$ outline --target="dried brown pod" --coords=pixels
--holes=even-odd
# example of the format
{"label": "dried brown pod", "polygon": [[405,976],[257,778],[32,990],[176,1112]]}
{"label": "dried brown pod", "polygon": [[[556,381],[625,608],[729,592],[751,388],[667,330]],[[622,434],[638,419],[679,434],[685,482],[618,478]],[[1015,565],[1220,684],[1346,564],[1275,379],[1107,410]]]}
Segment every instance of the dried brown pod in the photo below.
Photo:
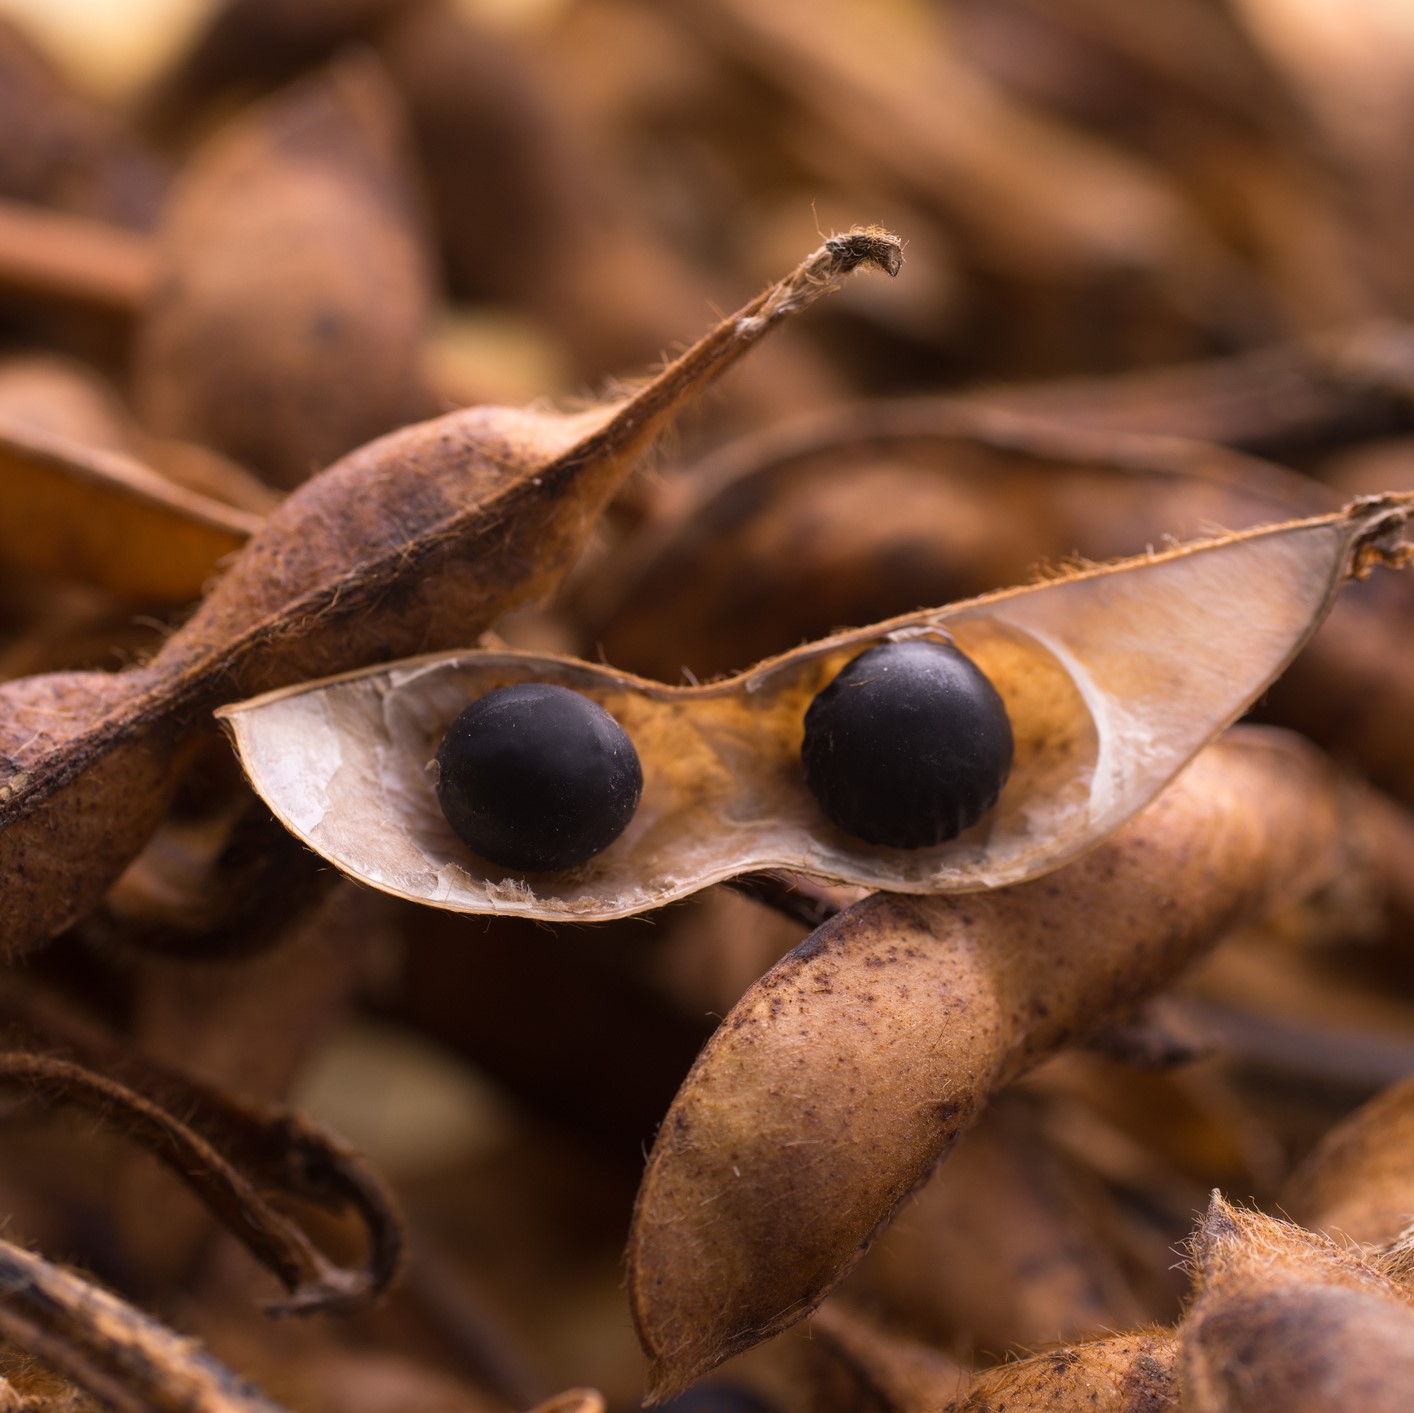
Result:
{"label": "dried brown pod", "polygon": [[238,117],[216,134],[182,174],[159,233],[155,282],[135,343],[134,391],[138,409],[156,431],[210,444],[283,486],[293,486],[362,442],[435,410],[422,381],[420,349],[430,315],[433,280],[396,97],[371,57],[361,55],[301,81]]}
{"label": "dried brown pod", "polygon": [[1399,8],[1375,7],[1341,16],[1339,20],[1287,0],[1244,0],[1236,8],[1255,47],[1306,110],[1321,139],[1312,145],[1339,176],[1342,196],[1338,209],[1351,237],[1348,260],[1359,262],[1361,276],[1385,308],[1409,313],[1414,292],[1399,252],[1414,204],[1414,194],[1401,147],[1392,135],[1414,115],[1408,80],[1414,69],[1414,44]]}
{"label": "dried brown pod", "polygon": [[1145,1309],[1111,1235],[1117,1220],[1096,1177],[1047,1141],[1037,1104],[1010,1092],[993,1104],[856,1270],[843,1293],[888,1315],[890,1324],[972,1361],[995,1362],[1003,1353],[1022,1354],[1056,1342],[1091,1338],[1107,1331],[1133,1328],[1159,1312]]}
{"label": "dried brown pod", "polygon": [[425,170],[449,281],[459,296],[525,307],[560,339],[579,369],[590,377],[648,361],[709,298],[701,276],[672,254],[636,214],[633,183],[613,181],[613,157],[594,148],[586,124],[524,45],[486,25],[476,25],[464,6],[430,3],[392,7],[378,35],[379,53],[404,98]]}
{"label": "dried brown pod", "polygon": [[1394,1413],[1407,1408],[1414,1371],[1414,1296],[1353,1252],[1291,1224],[1231,1206],[1216,1194],[1189,1247],[1196,1293],[1180,1329],[1179,1373],[1185,1413],[1267,1413],[1278,1408],[1293,1413],[1321,1413],[1333,1409],[1359,1409],[1369,1413]]}
{"label": "dried brown pod", "polygon": [[155,273],[151,238],[117,226],[0,198],[0,294],[22,309],[57,307],[107,319],[122,326],[126,351],[126,330],[136,308],[147,299]]}
{"label": "dried brown pod", "polygon": [[[965,1377],[961,1368],[941,1352],[886,1330],[835,1300],[817,1311],[810,1324],[811,1340],[820,1343],[848,1372],[856,1386],[837,1401],[839,1409],[869,1407],[881,1413],[934,1413],[950,1400]],[[821,1397],[814,1406],[830,1409],[831,1403]]]}
{"label": "dried brown pod", "polygon": [[187,49],[155,83],[144,99],[145,119],[164,132],[194,125],[204,118],[213,102],[229,101],[230,94],[285,82],[304,67],[324,62],[335,50],[365,37],[370,26],[392,7],[393,0],[312,0],[293,8],[273,0],[227,0],[211,8]]}
{"label": "dried brown pod", "polygon": [[[291,831],[356,879],[402,897],[455,910],[588,920],[640,912],[742,872],[783,867],[836,881],[914,893],[995,888],[1047,872],[1082,854],[1144,806],[1201,746],[1237,718],[1290,660],[1329,609],[1341,584],[1372,556],[1404,557],[1396,545],[1407,507],[1397,500],[1358,502],[1347,512],[1204,542],[836,635],[705,687],[670,688],[570,659],[491,651],[434,655],[289,689],[222,710],[251,782]],[[898,849],[866,844],[828,823],[806,786],[799,758],[805,713],[815,695],[861,652],[885,642],[922,638],[953,642],[985,674],[1004,701],[1017,747],[1010,777],[994,810],[955,839],[926,848]],[[466,705],[498,687],[530,681],[580,692],[610,713],[634,742],[646,776],[642,798],[625,832],[587,864],[532,878],[478,858],[446,824],[427,767],[446,731]]]}
{"label": "dried brown pod", "polygon": [[113,387],[88,365],[57,355],[31,351],[0,358],[0,427],[19,426],[41,433],[62,437],[92,447],[125,452],[133,451],[131,423]]}
{"label": "dried brown pod", "polygon": [[157,215],[167,175],[160,161],[117,123],[72,92],[39,49],[9,19],[0,24],[0,129],[7,137],[0,155],[0,197],[145,230]]}
{"label": "dried brown pod", "polygon": [[596,1390],[585,1388],[575,1388],[566,1390],[554,1395],[538,1404],[530,1413],[605,1413],[606,1404],[603,1395]]}
{"label": "dried brown pod", "polygon": [[[180,121],[232,93],[264,88],[356,41],[375,47],[408,109],[449,283],[458,296],[527,311],[588,380],[653,361],[721,297],[719,288],[673,251],[641,213],[642,183],[614,170],[623,164],[622,144],[596,144],[590,134],[603,123],[587,122],[570,79],[546,58],[546,42],[530,43],[489,16],[443,0],[401,5],[392,0],[313,0],[294,14],[271,0],[229,0],[153,94],[152,109],[159,122]],[[773,376],[733,390],[733,398],[775,403],[782,385],[823,398],[838,387],[822,361],[780,346],[767,355]],[[798,232],[805,201],[795,208]]]}
{"label": "dried brown pod", "polygon": [[128,455],[91,446],[24,425],[18,419],[0,414],[0,516],[9,524],[23,524],[25,533],[4,537],[0,560],[14,568],[89,583],[132,603],[181,604],[197,599],[225,559],[234,554],[261,528],[262,518],[171,482]]}
{"label": "dried brown pod", "polygon": [[[262,1385],[299,1413],[514,1413],[513,1406],[503,1399],[454,1378],[448,1373],[387,1350],[354,1347],[329,1341],[325,1348],[301,1349],[279,1359],[269,1348],[270,1339],[252,1341],[253,1348],[236,1362],[255,1371]],[[603,1413],[602,1405],[572,1402],[544,1405],[544,1413]]]}
{"label": "dried brown pod", "polygon": [[941,1413],[1080,1413],[1177,1413],[1181,1406],[1176,1368],[1177,1340],[1170,1330],[1148,1329],[1056,1349],[974,1374],[955,1400],[945,1406]]}
{"label": "dried brown pod", "polygon": [[[88,364],[55,355],[31,352],[0,360],[0,438],[13,431],[76,442],[91,451],[109,451],[139,461],[181,488],[262,517],[280,505],[280,495],[242,467],[208,447],[144,433],[117,397],[117,389]],[[23,497],[47,488],[50,495],[72,495],[72,517],[81,520],[89,508],[81,485],[94,479],[103,487],[102,467],[71,466],[57,453],[38,464],[13,487],[7,487],[10,512],[25,524],[44,512],[26,505]],[[56,546],[49,573],[68,578],[80,577],[94,560],[80,560],[76,565]],[[109,560],[123,563],[122,531],[109,527],[113,549],[95,561],[101,571]],[[45,486],[44,471],[52,478],[79,482],[64,492]],[[92,509],[97,519],[108,519],[113,510],[100,502]],[[240,543],[257,527],[253,518],[246,522]],[[207,572],[214,575],[220,560],[213,559]],[[138,545],[133,551],[139,555],[152,546]],[[35,558],[43,551],[32,545],[28,551]],[[191,598],[199,597],[199,583],[192,587]],[[102,488],[87,493],[100,499]]]}
{"label": "dried brown pod", "polygon": [[[694,33],[789,98],[819,131],[816,168],[829,176],[852,158],[955,230],[970,262],[992,279],[1023,281],[1027,289],[1007,324],[1005,359],[1055,333],[1026,327],[1038,304],[1055,311],[1035,290],[1088,291],[1088,298],[1072,302],[1090,313],[1120,269],[1153,302],[1151,320],[1170,331],[1169,348],[1184,338],[1175,308],[1221,328],[1234,314],[1221,295],[1238,274],[1166,171],[1051,117],[993,80],[961,53],[947,26],[925,11],[880,23],[848,4],[778,4],[767,11],[741,0],[693,0],[674,7]],[[1074,337],[1060,340],[1065,366],[1073,366],[1078,345],[1093,353],[1096,337],[1072,312]],[[1117,320],[1105,333],[1125,334],[1138,321]],[[1130,350],[1110,348],[1107,357],[1123,359]]]}
{"label": "dried brown pod", "polygon": [[1375,323],[1316,339],[1246,351],[1231,357],[1114,375],[982,387],[969,391],[969,399],[991,408],[1014,411],[1092,429],[1182,437],[1268,455],[1308,450],[1407,425],[1411,410],[1393,378],[1373,377],[1360,350],[1389,342],[1390,325]]}
{"label": "dried brown pod", "polygon": [[[279,503],[280,494],[235,463],[208,448],[174,439],[153,437],[142,432],[119,400],[116,389],[89,365],[55,355],[30,352],[0,360],[0,435],[14,427],[77,442],[88,448],[112,451],[143,461],[179,486],[262,517]],[[67,468],[58,457],[48,463],[54,475],[63,476]],[[75,515],[83,511],[76,503]]]}
{"label": "dried brown pod", "polygon": [[1411,1153],[1414,1149],[1414,1079],[1390,1087],[1336,1125],[1292,1175],[1280,1196],[1280,1209],[1301,1225],[1317,1232],[1339,1233],[1359,1243],[1375,1245],[1393,1242],[1414,1218],[1414,1170],[1411,1166]]}
{"label": "dried brown pod", "polygon": [[500,408],[470,409],[389,435],[351,454],[284,501],[182,630],[146,666],[121,675],[85,673],[23,679],[0,688],[0,873],[7,881],[0,907],[0,946],[9,951],[48,936],[89,909],[150,835],[164,811],[184,742],[222,701],[380,660],[473,639],[503,612],[549,594],[586,540],[600,511],[677,409],[781,321],[835,288],[861,264],[897,271],[902,259],[898,238],[878,232],[864,251],[832,239],[641,387],[617,401],[572,414]]}
{"label": "dried brown pod", "polygon": [[657,1397],[667,1395],[721,1360],[796,1322],[828,1293],[995,1092],[1041,1058],[1165,985],[1185,964],[1245,919],[1319,888],[1351,865],[1352,830],[1328,764],[1294,738],[1236,731],[1210,747],[1144,812],[1077,862],[1045,878],[983,894],[913,898],[876,894],[822,926],[746,993],[709,1042],[664,1120],[639,1192],[629,1250],[629,1295]]}

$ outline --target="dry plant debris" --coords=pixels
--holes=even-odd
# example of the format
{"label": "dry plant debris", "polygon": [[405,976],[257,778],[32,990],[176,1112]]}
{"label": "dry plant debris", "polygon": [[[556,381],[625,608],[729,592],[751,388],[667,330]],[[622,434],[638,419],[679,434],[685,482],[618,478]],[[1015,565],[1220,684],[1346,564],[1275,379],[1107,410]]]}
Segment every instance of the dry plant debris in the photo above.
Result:
{"label": "dry plant debris", "polygon": [[[1388,6],[1318,8],[1288,0],[908,0],[877,10],[833,0],[574,0],[512,5],[443,0],[184,0],[186,23],[132,35],[148,69],[125,87],[96,5],[86,26],[0,20],[0,622],[0,1409],[303,1413],[623,1413],[653,1399],[677,1413],[1220,1413],[1407,1408],[1414,1374],[1414,574],[1406,520],[1414,503],[1414,193],[1398,134],[1414,107],[1414,31]],[[995,804],[953,839],[918,849],[874,846],[829,823],[800,758],[808,706],[862,652],[898,640],[955,645],[1005,704],[1015,759]],[[570,689],[613,714],[641,760],[643,795],[621,835],[574,867],[522,873],[477,858],[446,824],[427,765],[468,703],[517,683]]]}

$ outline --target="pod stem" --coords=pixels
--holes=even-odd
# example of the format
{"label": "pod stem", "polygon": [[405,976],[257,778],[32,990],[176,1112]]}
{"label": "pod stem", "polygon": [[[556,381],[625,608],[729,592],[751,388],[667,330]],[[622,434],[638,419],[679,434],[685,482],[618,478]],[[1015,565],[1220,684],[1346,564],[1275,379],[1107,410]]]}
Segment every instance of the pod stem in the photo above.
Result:
{"label": "pod stem", "polygon": [[777,323],[841,287],[850,273],[866,265],[896,277],[904,262],[901,238],[881,228],[869,226],[830,236],[794,269],[712,330],[650,380],[617,404],[603,428],[580,448],[581,457],[606,445],[620,444],[656,425],[682,405],[690,395],[725,371]]}
{"label": "pod stem", "polygon": [[91,1282],[9,1242],[0,1239],[0,1334],[19,1348],[39,1358],[105,1405],[124,1413],[281,1413],[280,1407],[186,1339]]}

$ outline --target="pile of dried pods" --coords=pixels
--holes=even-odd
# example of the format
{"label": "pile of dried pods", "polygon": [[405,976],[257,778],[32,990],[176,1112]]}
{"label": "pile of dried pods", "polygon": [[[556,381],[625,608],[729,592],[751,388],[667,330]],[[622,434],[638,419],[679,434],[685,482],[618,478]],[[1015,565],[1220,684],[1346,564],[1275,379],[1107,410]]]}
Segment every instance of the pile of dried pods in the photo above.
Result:
{"label": "pile of dried pods", "polygon": [[[114,45],[100,25],[30,33],[0,13],[0,1172],[0,1406],[26,1413],[626,1413],[647,1399],[682,1413],[1233,1413],[1406,1409],[1414,1370],[1414,658],[1414,338],[1413,29],[1392,6],[1314,7],[1295,0],[908,0],[886,7],[807,0],[190,0]],[[611,717],[615,812],[559,842],[559,790]],[[494,810],[460,775],[493,751],[513,703],[529,741]],[[925,690],[974,694],[951,731],[909,724]]]}

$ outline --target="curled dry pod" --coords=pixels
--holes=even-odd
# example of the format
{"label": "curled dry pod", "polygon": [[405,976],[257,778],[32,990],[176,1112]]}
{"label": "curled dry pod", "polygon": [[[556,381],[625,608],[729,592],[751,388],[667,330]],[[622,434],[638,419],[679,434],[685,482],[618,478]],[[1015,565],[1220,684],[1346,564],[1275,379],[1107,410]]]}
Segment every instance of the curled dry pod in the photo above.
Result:
{"label": "curled dry pod", "polygon": [[362,55],[300,82],[231,122],[195,159],[178,184],[159,235],[157,279],[136,339],[134,387],[138,408],[156,431],[210,444],[284,486],[293,486],[350,449],[435,408],[421,381],[420,347],[430,313],[433,279],[395,98],[374,61]]}
{"label": "curled dry pod", "polygon": [[1343,805],[1343,787],[1317,752],[1282,733],[1238,731],[1209,747],[1140,815],[1069,867],[1028,883],[980,894],[915,898],[877,893],[826,922],[748,990],[710,1040],[665,1117],[639,1191],[629,1249],[629,1297],[657,1396],[670,1394],[716,1363],[803,1318],[836,1284],[995,1092],[1049,1053],[1100,1026],[1169,982],[1182,966],[1246,919],[1317,890],[1345,872],[1359,843]]}
{"label": "curled dry pod", "polygon": [[291,495],[240,554],[194,615],[147,665],[123,674],[82,673],[22,679],[0,686],[0,949],[7,953],[51,934],[93,906],[158,825],[175,779],[181,745],[222,701],[398,656],[445,647],[478,635],[507,610],[548,596],[589,536],[599,513],[676,410],[783,319],[829,293],[862,264],[896,273],[902,260],[898,238],[874,230],[835,237],[635,391],[616,401],[573,414],[490,407],[470,409],[393,433],[352,453]]}
{"label": "curled dry pod", "polygon": [[[697,688],[671,688],[567,658],[498,652],[453,653],[402,662],[280,692],[222,710],[251,781],[288,828],[354,878],[402,897],[463,911],[591,920],[640,912],[742,872],[783,867],[837,881],[918,894],[993,888],[1046,873],[1085,852],[1144,806],[1212,736],[1232,722],[1284,667],[1325,615],[1343,581],[1375,558],[1403,559],[1399,537],[1409,503],[1390,498],[1357,503],[1345,512],[1201,543],[841,634],[765,662],[747,674]],[[1016,745],[1011,774],[993,811],[956,839],[928,848],[896,849],[862,844],[828,823],[807,788],[799,761],[804,717],[813,698],[864,650],[886,641],[918,637],[949,638],[983,671],[1005,703]],[[645,782],[639,808],[622,836],[586,865],[530,882],[479,860],[446,826],[426,770],[444,733],[467,703],[498,687],[529,681],[565,686],[594,700],[619,722],[639,752]]]}
{"label": "curled dry pod", "polygon": [[1054,1350],[975,1374],[941,1413],[1123,1413],[1177,1413],[1181,1405],[1176,1370],[1176,1337],[1167,1330],[1148,1329]]}
{"label": "curled dry pod", "polygon": [[1190,1246],[1196,1296],[1180,1328],[1179,1372],[1185,1413],[1325,1413],[1335,1409],[1377,1413],[1407,1411],[1414,1378],[1414,1296],[1352,1251],[1291,1224],[1231,1206],[1216,1194]]}

